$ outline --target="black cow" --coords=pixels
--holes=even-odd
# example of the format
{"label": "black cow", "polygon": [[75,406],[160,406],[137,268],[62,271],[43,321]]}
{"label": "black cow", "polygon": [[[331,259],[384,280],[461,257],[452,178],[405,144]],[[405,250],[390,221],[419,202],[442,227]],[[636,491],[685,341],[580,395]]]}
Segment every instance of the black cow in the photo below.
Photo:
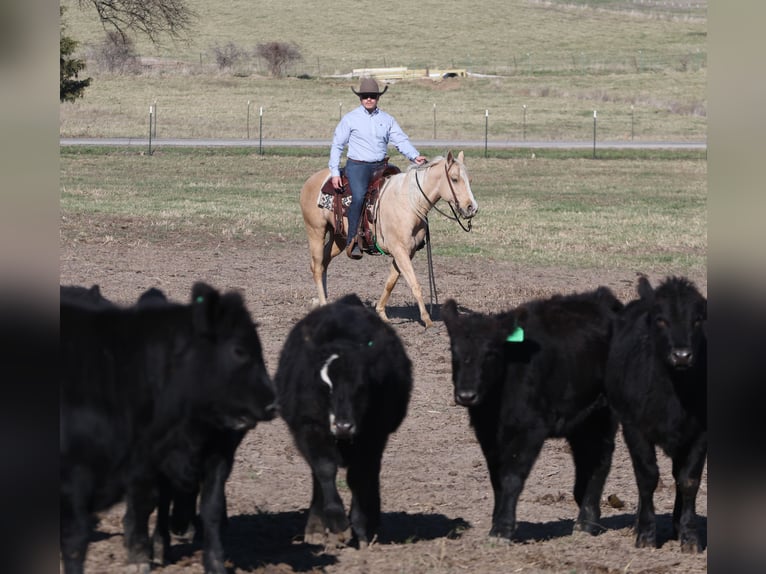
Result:
{"label": "black cow", "polygon": [[256,327],[238,293],[221,294],[201,282],[192,288],[192,304],[185,305],[156,301],[127,308],[98,308],[62,297],[60,308],[61,377],[60,382],[60,452],[61,474],[60,507],[62,557],[66,574],[81,573],[87,548],[90,514],[107,508],[126,496],[127,507],[124,522],[128,561],[143,572],[148,571],[152,552],[147,519],[158,503],[163,485],[180,492],[193,492],[201,484],[201,512],[205,535],[203,557],[206,572],[225,573],[219,523],[225,512],[224,486],[231,465],[221,454],[232,447],[222,443],[232,432],[240,433],[275,415],[275,394],[265,367]]}
{"label": "black cow", "polygon": [[672,471],[676,486],[675,504],[672,517],[674,537],[679,537],[683,552],[700,552],[701,546],[697,530],[695,504],[707,452],[707,347],[705,329],[708,302],[688,279],[668,276],[655,291],[645,277],[640,277],[637,287],[639,298],[627,305],[616,330],[608,365],[607,384],[608,397],[622,424],[623,434],[632,459],[639,495],[639,502],[636,525],[636,547],[656,547],[656,522],[653,499],[659,476],[655,450],[657,444],[672,460]]}
{"label": "black cow", "polygon": [[379,528],[381,506],[379,477],[382,455],[390,434],[398,428],[406,414],[412,387],[411,363],[394,329],[382,321],[375,312],[365,307],[356,295],[349,295],[333,303],[313,310],[293,327],[282,350],[275,379],[280,410],[302,455],[311,467],[313,488],[305,535],[306,542],[323,542],[326,529],[340,542],[347,541],[349,522],[335,484],[337,467],[347,467],[347,482],[352,494],[350,525],[360,546],[370,542]]}
{"label": "black cow", "polygon": [[448,300],[441,310],[450,338],[455,402],[468,408],[470,420],[485,457],[494,494],[491,536],[511,539],[516,527],[516,506],[525,481],[547,437],[564,437],[570,445],[576,470],[574,497],[580,509],[574,529],[594,534],[599,532],[600,498],[611,463],[617,424],[604,396],[604,375],[614,319],[622,305],[608,288],[602,287],[595,291],[531,301],[509,311],[496,314],[458,313],[456,301]]}

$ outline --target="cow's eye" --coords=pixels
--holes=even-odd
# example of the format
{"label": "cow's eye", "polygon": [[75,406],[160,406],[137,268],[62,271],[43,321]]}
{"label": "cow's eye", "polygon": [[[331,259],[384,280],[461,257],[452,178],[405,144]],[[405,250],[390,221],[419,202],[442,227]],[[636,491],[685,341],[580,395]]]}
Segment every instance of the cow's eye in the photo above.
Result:
{"label": "cow's eye", "polygon": [[668,325],[667,321],[662,317],[657,317],[655,320],[655,324],[660,328],[666,328]]}
{"label": "cow's eye", "polygon": [[237,360],[241,361],[245,361],[249,359],[249,354],[246,348],[240,345],[234,345],[232,348],[232,354]]}

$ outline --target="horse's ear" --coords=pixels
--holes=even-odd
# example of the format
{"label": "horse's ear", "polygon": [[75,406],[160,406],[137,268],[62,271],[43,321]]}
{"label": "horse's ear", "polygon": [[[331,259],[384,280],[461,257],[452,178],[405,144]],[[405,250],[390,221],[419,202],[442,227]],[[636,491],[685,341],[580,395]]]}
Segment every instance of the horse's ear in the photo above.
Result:
{"label": "horse's ear", "polygon": [[450,165],[452,164],[454,160],[453,155],[451,150],[449,150],[447,156],[446,161],[447,159],[447,164]]}
{"label": "horse's ear", "polygon": [[457,160],[458,162],[463,163],[464,163],[464,152],[461,150],[458,155]]}

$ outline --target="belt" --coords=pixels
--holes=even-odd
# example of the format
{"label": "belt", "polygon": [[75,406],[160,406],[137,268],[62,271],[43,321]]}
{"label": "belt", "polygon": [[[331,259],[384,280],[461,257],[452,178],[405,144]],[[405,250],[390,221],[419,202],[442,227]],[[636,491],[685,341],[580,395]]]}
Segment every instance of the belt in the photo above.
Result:
{"label": "belt", "polygon": [[371,164],[377,164],[385,162],[385,158],[380,160],[374,161],[366,161],[358,160],[350,158],[347,158],[347,161],[354,162],[354,163]]}

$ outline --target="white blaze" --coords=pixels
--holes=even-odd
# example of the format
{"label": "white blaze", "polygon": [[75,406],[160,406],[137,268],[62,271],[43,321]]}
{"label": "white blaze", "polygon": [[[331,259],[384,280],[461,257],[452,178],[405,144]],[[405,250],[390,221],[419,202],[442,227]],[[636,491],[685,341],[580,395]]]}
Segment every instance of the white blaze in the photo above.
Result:
{"label": "white blaze", "polygon": [[329,377],[328,370],[330,365],[335,359],[339,358],[339,354],[332,354],[325,362],[320,371],[320,376],[321,380],[327,384],[332,392],[333,387],[333,383]]}

